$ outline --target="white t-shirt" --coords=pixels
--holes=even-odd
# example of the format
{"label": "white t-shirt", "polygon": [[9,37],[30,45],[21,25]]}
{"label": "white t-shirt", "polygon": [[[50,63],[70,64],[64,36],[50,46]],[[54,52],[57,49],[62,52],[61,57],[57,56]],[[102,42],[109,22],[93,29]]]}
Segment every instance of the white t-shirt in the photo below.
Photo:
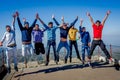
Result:
{"label": "white t-shirt", "polygon": [[10,32],[8,32],[6,31],[3,36],[1,41],[3,44],[4,40],[6,43],[6,47],[11,44],[16,44],[15,35],[15,29],[13,25]]}

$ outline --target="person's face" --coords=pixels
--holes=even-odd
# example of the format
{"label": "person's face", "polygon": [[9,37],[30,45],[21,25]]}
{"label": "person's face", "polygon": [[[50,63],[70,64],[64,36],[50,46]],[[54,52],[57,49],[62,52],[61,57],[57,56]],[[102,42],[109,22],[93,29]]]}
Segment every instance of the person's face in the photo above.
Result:
{"label": "person's face", "polygon": [[12,30],[10,29],[12,28],[8,27],[5,29],[9,32]]}
{"label": "person's face", "polygon": [[100,26],[100,22],[96,22],[96,25],[99,26]]}
{"label": "person's face", "polygon": [[74,26],[71,27],[74,28]]}
{"label": "person's face", "polygon": [[29,29],[27,28],[29,28],[29,24],[25,24],[25,28]]}
{"label": "person's face", "polygon": [[48,25],[50,29],[51,28],[53,27],[53,24],[50,24]]}
{"label": "person's face", "polygon": [[85,32],[86,32],[86,31],[85,27],[82,31]]}
{"label": "person's face", "polygon": [[66,29],[67,27],[67,25],[63,25],[63,29]]}
{"label": "person's face", "polygon": [[39,26],[37,25],[35,25],[35,29],[38,30],[39,28]]}

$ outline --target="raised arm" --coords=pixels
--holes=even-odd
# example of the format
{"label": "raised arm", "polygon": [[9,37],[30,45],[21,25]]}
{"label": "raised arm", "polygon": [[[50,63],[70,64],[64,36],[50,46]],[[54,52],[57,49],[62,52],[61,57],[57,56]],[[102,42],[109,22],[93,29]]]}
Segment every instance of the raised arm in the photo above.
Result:
{"label": "raised arm", "polygon": [[49,28],[42,20],[40,17],[38,19],[43,26],[47,29]]}
{"label": "raised arm", "polygon": [[64,21],[64,16],[62,16],[61,19],[62,23],[66,23]]}
{"label": "raised arm", "polygon": [[37,21],[38,18],[39,20],[39,16],[37,12],[36,17],[36,18],[31,26],[32,28],[36,26],[35,25]]}
{"label": "raised arm", "polygon": [[80,27],[82,27],[83,21],[83,19],[81,19],[80,22]]}
{"label": "raised arm", "polygon": [[87,12],[87,16],[88,16],[90,20],[92,25],[94,24],[94,21],[89,12]]}
{"label": "raised arm", "polygon": [[82,29],[83,19],[80,20],[80,25],[79,29],[80,33],[82,33]]}
{"label": "raised arm", "polygon": [[112,11],[107,11],[107,12],[102,22],[103,27],[108,17],[111,12]]}
{"label": "raised arm", "polygon": [[78,20],[78,15],[75,20],[70,24],[69,29],[73,26],[74,26],[74,25]]}
{"label": "raised arm", "polygon": [[19,18],[19,14],[20,13],[16,12],[17,19],[20,30],[23,30],[23,27],[21,22]]}
{"label": "raised arm", "polygon": [[25,23],[26,22],[26,18],[23,18],[23,22]]}
{"label": "raised arm", "polygon": [[16,14],[13,14],[13,18],[12,25],[12,30],[15,30],[15,22]]}
{"label": "raised arm", "polygon": [[60,25],[57,20],[56,20],[54,15],[52,15],[52,18],[58,27]]}

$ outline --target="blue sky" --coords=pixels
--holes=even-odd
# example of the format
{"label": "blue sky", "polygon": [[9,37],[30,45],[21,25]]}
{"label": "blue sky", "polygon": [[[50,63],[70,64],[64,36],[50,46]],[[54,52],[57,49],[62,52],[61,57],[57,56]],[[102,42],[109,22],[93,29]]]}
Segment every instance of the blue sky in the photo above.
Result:
{"label": "blue sky", "polygon": [[[105,43],[109,45],[110,44],[116,45],[120,46],[120,34],[119,30],[120,20],[119,13],[120,15],[120,1],[118,0],[1,0],[0,3],[0,27],[1,29],[0,34],[0,38],[1,40],[2,36],[5,31],[5,25],[9,24],[10,26],[11,24],[12,19],[11,15],[16,11],[19,11],[21,20],[25,17],[30,24],[33,22],[36,13],[39,13],[39,17],[40,15],[41,19],[43,19],[46,24],[50,21],[52,21],[51,16],[53,14],[55,14],[56,19],[60,22],[61,16],[63,16],[65,17],[65,21],[70,23],[71,22],[77,17],[75,16],[79,16],[79,18],[82,18],[84,19],[84,24],[83,24],[87,29],[90,33],[91,34],[91,38],[93,37],[92,34],[92,28],[89,20],[87,16],[86,17],[86,12],[90,12],[94,20],[94,21],[100,19],[98,20],[102,20],[104,17],[107,10],[111,10],[112,13],[110,15],[107,21],[106,22],[103,32],[103,39]],[[21,34],[17,24],[17,21],[16,23],[16,34],[18,46],[19,48],[21,45]],[[45,34],[44,41],[46,47],[47,36],[46,38],[46,32]],[[76,24],[76,28],[80,27],[79,26],[80,19],[79,20]],[[58,32],[55,34],[59,35],[59,29]],[[38,22],[36,23],[39,23],[42,28],[42,25]],[[59,39],[59,36],[56,38]]]}

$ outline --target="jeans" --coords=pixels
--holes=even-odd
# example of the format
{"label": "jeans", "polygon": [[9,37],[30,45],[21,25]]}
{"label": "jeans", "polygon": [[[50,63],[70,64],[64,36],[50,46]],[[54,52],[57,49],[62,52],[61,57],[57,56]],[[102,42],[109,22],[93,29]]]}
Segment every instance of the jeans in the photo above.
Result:
{"label": "jeans", "polygon": [[33,53],[33,48],[32,44],[22,44],[22,55],[24,58],[25,63],[27,63],[27,61],[29,58],[29,56],[30,58]]}
{"label": "jeans", "polygon": [[91,57],[93,53],[93,52],[97,45],[100,46],[100,47],[107,57],[109,60],[111,57],[108,51],[107,50],[105,45],[102,40],[93,40],[92,43],[90,53],[89,59],[91,59]]}
{"label": "jeans", "polygon": [[55,40],[48,40],[47,44],[47,48],[46,59],[48,63],[49,61],[50,48],[52,46],[53,47],[54,55],[54,60],[56,61],[57,60],[56,49],[56,44]]}
{"label": "jeans", "polygon": [[87,45],[82,44],[82,60],[85,61],[85,51],[86,49],[87,53],[88,58],[90,54],[90,47]]}
{"label": "jeans", "polygon": [[11,59],[15,60],[14,61],[14,67],[17,67],[18,62],[17,61],[17,52],[16,54],[17,50],[16,47],[12,47],[14,48],[8,48],[10,49],[6,48],[6,59],[7,67],[10,68]]}
{"label": "jeans", "polygon": [[32,56],[33,52],[33,48],[32,44],[26,44],[28,45],[22,44],[22,55],[23,57],[29,54],[31,54]]}
{"label": "jeans", "polygon": [[44,44],[40,42],[38,43],[34,43],[35,48],[35,52],[38,56],[39,55],[41,51],[42,54],[45,54],[45,51]]}
{"label": "jeans", "polygon": [[64,41],[60,41],[59,46],[58,44],[57,53],[58,53],[57,56],[59,60],[59,52],[62,47],[65,47],[67,49],[67,53],[65,57],[65,59],[69,59],[68,58],[70,54],[70,49],[68,44],[67,41],[62,42]]}
{"label": "jeans", "polygon": [[70,47],[70,60],[72,57],[72,46],[74,45],[76,52],[78,60],[79,59],[81,59],[79,53],[77,42],[78,41],[71,41],[70,39],[69,43]]}

